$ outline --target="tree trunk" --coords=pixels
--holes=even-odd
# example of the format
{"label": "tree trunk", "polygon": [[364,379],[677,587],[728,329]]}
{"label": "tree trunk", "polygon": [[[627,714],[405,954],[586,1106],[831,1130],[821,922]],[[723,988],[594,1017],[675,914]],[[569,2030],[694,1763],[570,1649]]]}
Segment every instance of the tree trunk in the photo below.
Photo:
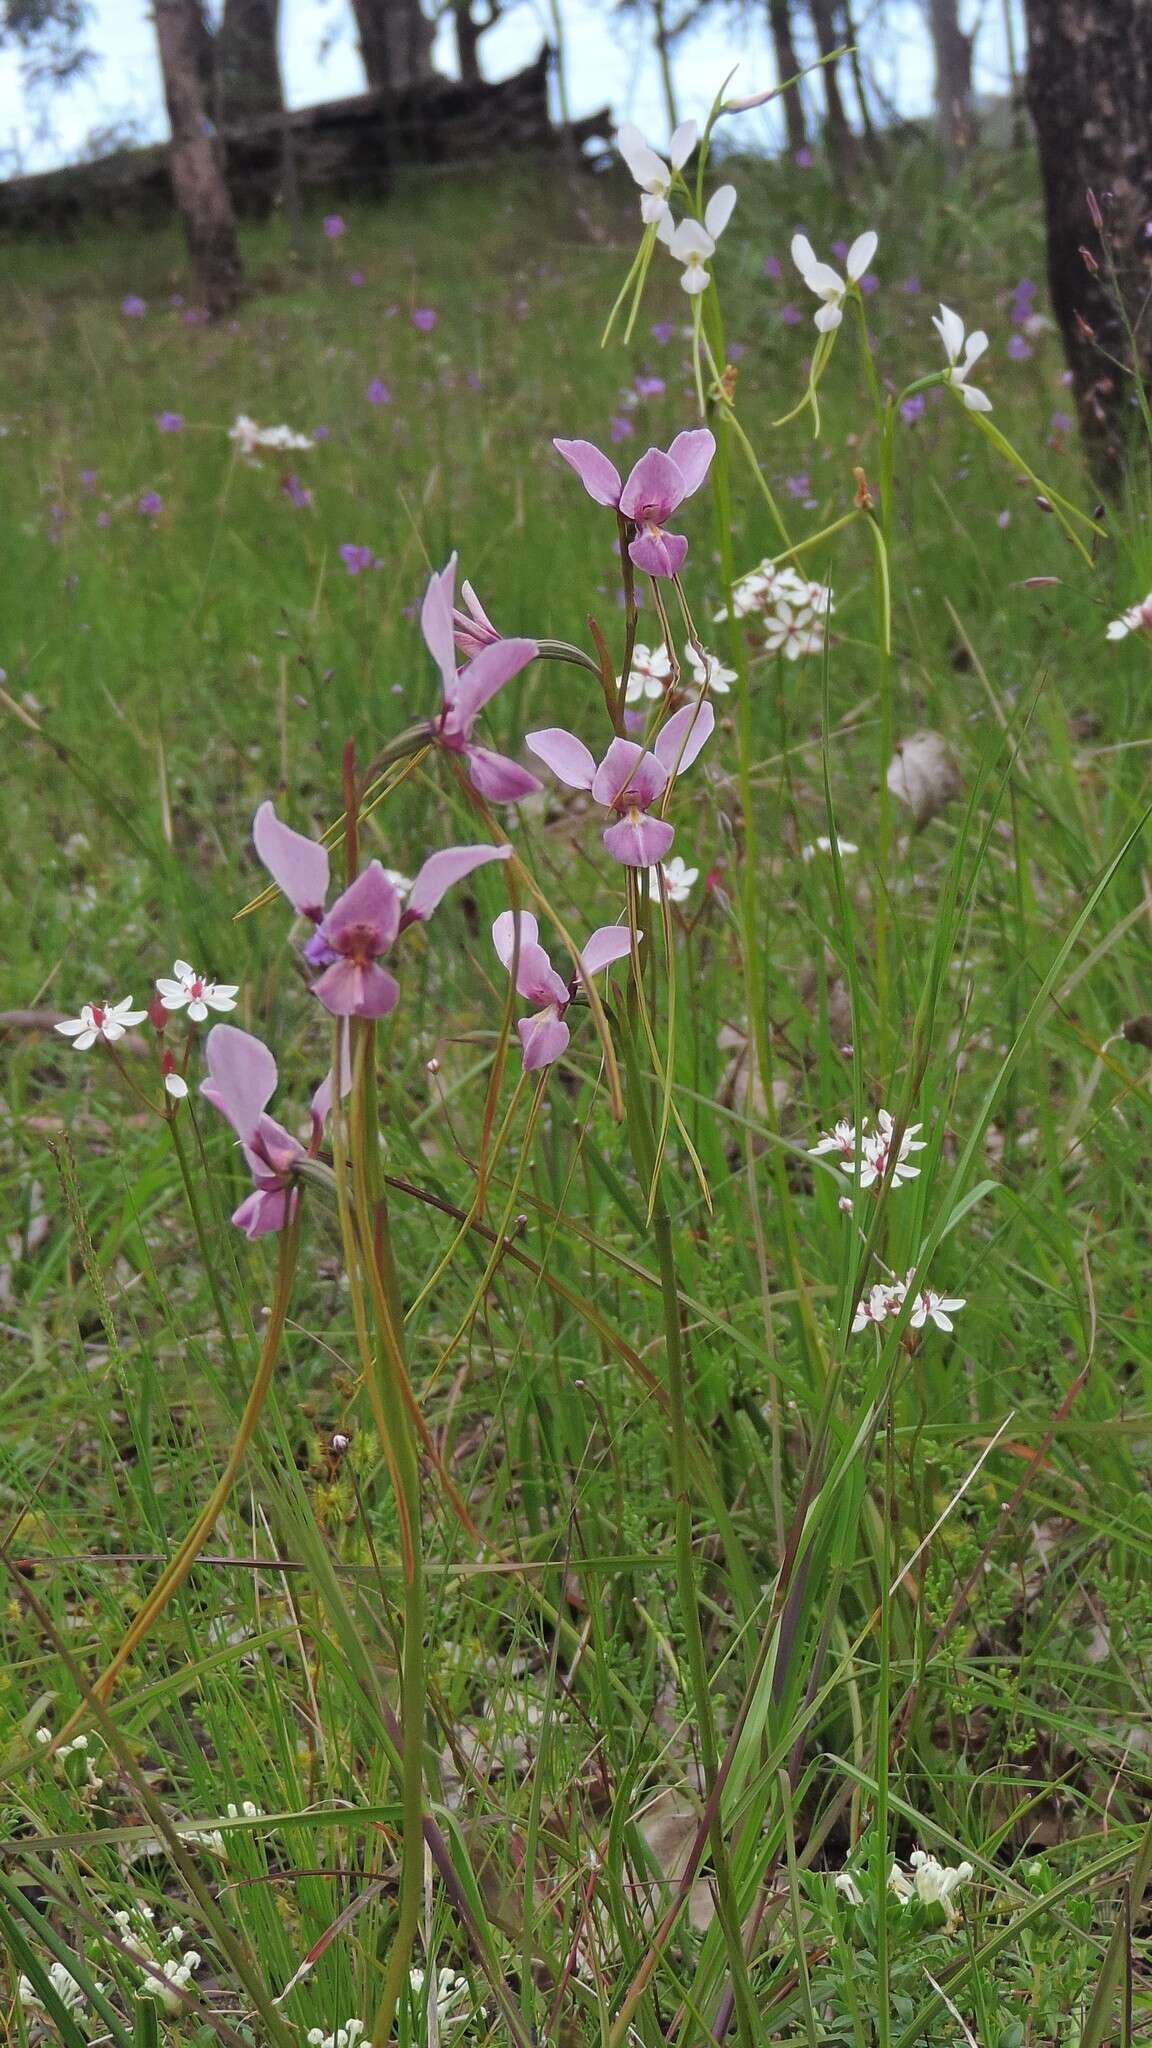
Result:
{"label": "tree trunk", "polygon": [[[825,97],[826,111],[825,140],[834,173],[842,182],[847,180],[854,158],[854,140],[841,95],[836,62],[824,62],[820,71]],[[811,0],[811,11],[821,56],[827,58],[831,52],[843,46],[844,38],[839,34],[836,16],[836,0]]]}
{"label": "tree trunk", "polygon": [[456,39],[458,69],[461,83],[476,85],[482,82],[482,74],[479,60],[479,44],[482,30],[472,14],[471,0],[454,0],[453,11]]}
{"label": "tree trunk", "polygon": [[431,54],[435,34],[434,25],[423,13],[418,0],[352,0],[361,57],[370,90],[402,90],[435,77]]}
{"label": "tree trunk", "polygon": [[222,18],[215,40],[216,118],[219,125],[280,112],[284,103],[278,52],[279,0],[226,0]]}
{"label": "tree trunk", "polygon": [[243,271],[232,206],[225,178],[220,150],[206,113],[198,68],[199,0],[153,0],[160,65],[171,132],[170,167],[175,200],[183,220],[190,253],[210,314],[215,318],[234,309],[243,292]]}
{"label": "tree trunk", "polygon": [[[779,83],[798,76],[801,66],[793,35],[791,8],[791,0],[768,0],[768,14]],[[787,130],[788,150],[793,154],[807,146],[808,138],[804,106],[800,88],[797,84],[784,93],[784,110]]]}
{"label": "tree trunk", "polygon": [[960,28],[957,0],[930,0],[930,23],[936,66],[936,98],[941,136],[949,163],[954,168],[960,156],[971,147],[975,139],[975,122],[972,93],[973,39]]}
{"label": "tree trunk", "polygon": [[873,120],[860,51],[860,40],[853,17],[851,0],[844,0],[843,17],[845,38],[849,47],[849,62],[860,119],[860,129],[867,154],[878,168],[883,167],[885,160],[884,148]]}
{"label": "tree trunk", "polygon": [[[1047,221],[1049,287],[1072,373],[1083,435],[1098,483],[1111,492],[1120,484],[1133,415],[1126,365],[1148,385],[1152,375],[1152,334],[1145,314],[1152,282],[1152,243],[1144,226],[1152,217],[1152,153],[1147,142],[1152,115],[1152,0],[1026,0],[1028,39],[1027,98],[1037,134]],[[1124,315],[1137,334],[1137,359],[1133,364]]]}

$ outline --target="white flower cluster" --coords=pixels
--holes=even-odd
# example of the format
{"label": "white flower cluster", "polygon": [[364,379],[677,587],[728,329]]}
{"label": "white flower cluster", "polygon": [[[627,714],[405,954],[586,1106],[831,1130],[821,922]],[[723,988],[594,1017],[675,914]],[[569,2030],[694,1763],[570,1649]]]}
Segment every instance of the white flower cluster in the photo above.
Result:
{"label": "white flower cluster", "polygon": [[[90,1750],[89,1738],[81,1733],[73,1739],[60,1745],[54,1752],[53,1763],[58,1773],[71,1776],[65,1769],[68,1758],[74,1755],[83,1760],[84,1787],[94,1791],[100,1789],[104,1781],[97,1773]],[[39,1727],[35,1732],[35,1741],[46,1747],[52,1740],[51,1730],[46,1727]]]}
{"label": "white flower cluster", "polygon": [[[429,2004],[434,2002],[437,2021],[441,2024],[458,2024],[467,2016],[456,2009],[469,1992],[468,1980],[464,1975],[442,1965],[436,1973],[434,1992],[430,1995]],[[410,1970],[410,1982],[413,1993],[419,1996],[424,1992],[426,1972],[418,1966]]]}
{"label": "white flower cluster", "polygon": [[641,193],[641,218],[681,266],[681,284],[686,293],[697,297],[711,282],[707,265],[715,251],[716,243],[729,222],[738,195],[731,183],[720,186],[708,201],[702,222],[689,217],[677,223],[671,209],[670,196],[673,182],[694,150],[700,133],[694,121],[681,124],[672,135],[667,162],[656,153],[633,124],[624,124],[616,134],[619,151]]}
{"label": "white flower cluster", "polygon": [[360,2018],[351,2018],[333,2032],[325,2035],[319,2026],[308,2031],[306,2038],[309,2048],[356,2048],[356,2044],[365,2032],[365,2024]]}
{"label": "white flower cluster", "polygon": [[[47,1969],[48,1982],[59,2001],[69,2013],[76,2013],[86,2005],[86,1996],[81,1986],[62,1963],[55,1961]],[[17,1985],[17,1996],[21,2005],[29,2010],[40,2012],[47,2011],[45,2005],[28,1976],[20,1974]]]}
{"label": "white flower cluster", "polygon": [[263,428],[247,415],[239,414],[229,432],[228,438],[235,444],[241,456],[252,459],[256,450],[260,448],[281,451],[311,449],[316,445],[310,436],[294,432],[286,425]]}
{"label": "white flower cluster", "polygon": [[[626,705],[634,705],[647,700],[657,701],[664,696],[673,675],[672,659],[665,644],[653,649],[638,643],[634,648],[625,690]],[[717,694],[727,694],[737,673],[722,664],[718,657],[705,651],[702,656],[689,643],[684,650],[684,665],[679,673],[696,688]]]}
{"label": "white flower cluster", "polygon": [[[903,1281],[896,1277],[874,1285],[858,1304],[852,1324],[852,1334],[858,1334],[867,1327],[876,1327],[900,1315],[916,1276],[912,1269]],[[909,1327],[919,1331],[930,1321],[944,1331],[951,1332],[954,1327],[952,1315],[966,1305],[966,1299],[947,1297],[929,1288],[917,1293]]]}
{"label": "white flower cluster", "polygon": [[[806,579],[790,565],[778,566],[767,557],[733,585],[733,614],[737,619],[761,621],[763,633],[763,650],[794,661],[804,655],[818,655],[824,650],[825,622],[835,609],[832,590],[816,581]],[[729,615],[726,606],[714,615],[716,622],[726,621]]]}
{"label": "white flower cluster", "polygon": [[184,1929],[175,1924],[162,1936],[155,1927],[153,1909],[145,1903],[137,1902],[132,1908],[118,1911],[112,1917],[123,1946],[145,1966],[142,1975],[142,1990],[156,1998],[171,2013],[179,2012],[182,2004],[181,1994],[187,1989],[202,1961],[200,1953],[192,1948],[184,1949]]}
{"label": "white flower cluster", "polygon": [[[924,1905],[938,1905],[943,1909],[950,1927],[957,1925],[959,1914],[953,1901],[955,1892],[975,1875],[973,1867],[967,1860],[956,1866],[947,1866],[925,1851],[916,1849],[909,1858],[911,1877],[894,1860],[889,1871],[888,1887],[903,1905],[915,1900]],[[863,1894],[856,1878],[847,1869],[835,1874],[834,1887],[854,1908],[863,1904]]]}
{"label": "white flower cluster", "polygon": [[910,1163],[909,1154],[926,1149],[926,1143],[915,1135],[923,1128],[921,1123],[906,1126],[900,1135],[898,1146],[894,1147],[895,1121],[890,1112],[882,1108],[878,1113],[875,1130],[870,1129],[866,1119],[859,1132],[846,1120],[839,1121],[830,1132],[825,1132],[809,1151],[812,1156],[836,1154],[842,1170],[851,1178],[858,1179],[862,1189],[878,1186],[889,1180],[894,1188],[919,1175],[920,1168]]}
{"label": "white flower cluster", "polygon": [[225,1810],[227,1819],[234,1820],[241,1818],[253,1819],[261,1816],[264,1810],[250,1799],[244,1799],[239,1806],[232,1802],[228,1803]]}
{"label": "white flower cluster", "polygon": [[1135,632],[1152,631],[1152,592],[1135,605],[1127,609],[1107,626],[1106,636],[1109,641],[1118,641]]}

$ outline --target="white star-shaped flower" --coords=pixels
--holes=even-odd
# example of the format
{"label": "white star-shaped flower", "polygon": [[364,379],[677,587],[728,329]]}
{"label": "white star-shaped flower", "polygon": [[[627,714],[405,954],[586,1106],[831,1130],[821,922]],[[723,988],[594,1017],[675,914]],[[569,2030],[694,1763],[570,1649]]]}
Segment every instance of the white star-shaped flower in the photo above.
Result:
{"label": "white star-shaped flower", "polygon": [[925,1289],[918,1297],[910,1320],[912,1329],[922,1329],[928,1321],[935,1322],[937,1327],[950,1333],[954,1327],[952,1315],[966,1306],[966,1299],[947,1297],[931,1289]]}
{"label": "white star-shaped flower", "polygon": [[[814,843],[803,846],[801,850],[801,857],[806,864],[814,860],[818,854],[830,854],[832,850],[832,841],[827,835],[820,835]],[[837,836],[836,847],[841,857],[855,855],[859,850],[857,845]]]}
{"label": "white star-shaped flower", "polygon": [[975,364],[988,348],[988,335],[981,329],[966,334],[964,322],[956,312],[941,303],[940,316],[931,316],[947,355],[949,366],[943,380],[959,393],[967,409],[980,412],[991,412],[992,404],[986,393],[970,386],[967,380]]}
{"label": "white star-shaped flower", "polygon": [[[688,897],[699,876],[699,868],[689,867],[680,856],[675,856],[663,864],[664,883],[669,903],[676,904],[684,902]],[[647,869],[648,891],[650,898],[657,901],[661,899],[660,870],[654,867]]]}
{"label": "white star-shaped flower", "polygon": [[796,660],[803,654],[818,652],[822,643],[819,625],[808,608],[795,609],[785,599],[778,603],[774,615],[768,620],[764,643],[765,652],[778,652],[789,660]]}
{"label": "white star-shaped flower", "polygon": [[1117,641],[1135,632],[1152,630],[1152,592],[1139,603],[1127,609],[1107,626],[1106,636],[1109,641]]}
{"label": "white star-shaped flower", "polygon": [[857,1154],[857,1138],[854,1126],[846,1120],[839,1120],[831,1132],[822,1133],[817,1143],[808,1149],[810,1155],[817,1156],[835,1153],[844,1161],[854,1162]]}
{"label": "white star-shaped flower", "polygon": [[844,279],[828,264],[818,259],[807,237],[801,233],[794,235],[791,245],[792,258],[805,284],[822,302],[814,317],[817,329],[823,333],[833,332],[841,324],[843,317],[843,302],[849,291],[865,274],[878,246],[878,234],[870,230],[858,236],[849,249]]}
{"label": "white star-shaped flower", "polygon": [[906,1127],[901,1136],[898,1154],[894,1160],[891,1156],[895,1121],[887,1110],[878,1111],[877,1131],[865,1137],[863,1162],[861,1172],[861,1187],[868,1188],[889,1178],[894,1189],[904,1181],[919,1176],[920,1168],[909,1163],[908,1154],[926,1148],[926,1141],[919,1140],[916,1135],[923,1126],[919,1123]]}
{"label": "white star-shaped flower", "polygon": [[130,996],[114,1004],[87,1004],[82,1007],[79,1017],[58,1022],[54,1028],[63,1035],[72,1039],[75,1050],[86,1051],[99,1040],[111,1044],[122,1038],[127,1030],[143,1022],[147,1015],[147,1010],[134,1010]]}
{"label": "white star-shaped flower", "polygon": [[655,701],[663,697],[672,672],[672,665],[666,647],[662,645],[653,650],[642,644],[634,646],[625,692],[626,704],[635,704],[647,699]]}
{"label": "white star-shaped flower", "polygon": [[165,1011],[176,1012],[187,1007],[189,1019],[194,1022],[203,1022],[211,1011],[226,1013],[235,1009],[238,985],[217,984],[202,976],[186,961],[178,960],[174,963],[173,978],[158,978],[155,984]]}
{"label": "white star-shaped flower", "polygon": [[705,650],[702,657],[690,643],[685,648],[685,661],[696,687],[717,694],[727,694],[737,678],[737,672],[721,663],[718,657]]}

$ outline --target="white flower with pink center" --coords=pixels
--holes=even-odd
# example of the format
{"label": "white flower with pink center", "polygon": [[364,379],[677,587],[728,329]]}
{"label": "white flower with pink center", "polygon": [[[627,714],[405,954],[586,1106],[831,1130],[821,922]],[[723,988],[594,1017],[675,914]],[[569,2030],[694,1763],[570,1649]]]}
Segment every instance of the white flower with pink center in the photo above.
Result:
{"label": "white flower with pink center", "polygon": [[60,1021],[54,1027],[58,1032],[71,1039],[75,1050],[86,1051],[99,1041],[112,1044],[122,1038],[127,1030],[143,1022],[147,1015],[147,1010],[134,1010],[130,996],[114,1004],[87,1004],[82,1007],[79,1017]]}
{"label": "white flower with pink center", "polygon": [[226,1013],[235,1009],[238,985],[216,984],[200,974],[186,961],[178,960],[174,963],[173,978],[157,978],[156,986],[163,1008],[171,1013],[186,1009],[191,1022],[203,1022],[211,1012]]}

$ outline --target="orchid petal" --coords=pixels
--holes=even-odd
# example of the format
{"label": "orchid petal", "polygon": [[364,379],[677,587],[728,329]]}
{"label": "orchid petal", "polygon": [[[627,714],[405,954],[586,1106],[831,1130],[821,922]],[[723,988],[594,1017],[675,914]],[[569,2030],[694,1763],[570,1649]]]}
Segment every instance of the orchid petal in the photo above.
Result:
{"label": "orchid petal", "polygon": [[955,363],[963,346],[965,333],[963,320],[957,313],[942,303],[939,317],[932,315],[932,323],[937,330],[950,362]]}
{"label": "orchid petal", "polygon": [[520,1020],[517,1027],[523,1051],[523,1062],[526,1072],[537,1071],[553,1063],[563,1055],[570,1041],[570,1029],[550,1006],[537,1015]]}
{"label": "orchid petal", "polygon": [[475,746],[466,748],[469,777],[474,787],[489,801],[499,803],[515,803],[540,790],[542,785],[537,777],[512,759],[495,752]]}
{"label": "orchid petal", "polygon": [[396,939],[400,925],[401,903],[399,894],[380,863],[374,859],[336,900],[322,922],[319,935],[330,946],[339,951],[342,938],[355,928],[365,928],[372,936],[372,953],[379,954],[387,952]]}
{"label": "orchid petal", "polygon": [[806,283],[810,273],[817,266],[818,260],[809,239],[803,233],[798,233],[793,236],[790,247],[792,260]]}
{"label": "orchid petal", "polygon": [[329,883],[329,855],[326,847],[289,827],[278,819],[273,804],[267,801],[258,808],[253,825],[253,840],[257,853],[278,886],[299,913],[318,921],[323,914]]}
{"label": "orchid petal", "polygon": [[835,332],[842,323],[843,317],[842,308],[838,305],[824,304],[817,311],[814,317],[814,324],[821,333]]}
{"label": "orchid petal", "polygon": [[706,699],[699,703],[686,705],[669,719],[656,738],[654,750],[657,757],[668,775],[683,772],[692,765],[714,730],[715,716],[712,705]]}
{"label": "orchid petal", "polygon": [[279,1188],[267,1190],[258,1189],[249,1194],[232,1214],[231,1221],[251,1240],[283,1229],[296,1202],[295,1193]]}
{"label": "orchid petal", "polygon": [[510,971],[514,954],[517,924],[519,927],[521,948],[539,945],[539,930],[537,918],[531,912],[506,910],[498,915],[492,926],[492,939],[497,956],[506,970]]}
{"label": "orchid petal", "polygon": [[635,566],[655,577],[671,577],[678,574],[687,555],[688,545],[686,537],[662,532],[642,532],[629,544],[628,553]]}
{"label": "orchid petal", "polygon": [[858,282],[867,271],[878,247],[878,234],[870,229],[858,236],[853,242],[849,250],[845,265],[847,278],[853,282]]}
{"label": "orchid petal", "polygon": [[527,638],[499,639],[483,648],[457,677],[453,667],[451,684],[446,684],[447,715],[444,729],[453,734],[467,734],[483,706],[509,681],[538,655],[537,643]]}
{"label": "orchid petal", "polygon": [[204,1045],[209,1077],[200,1083],[200,1092],[209,1103],[223,1114],[243,1142],[250,1138],[276,1089],[278,1078],[275,1058],[267,1046],[254,1036],[236,1027],[218,1023],[209,1031]]}
{"label": "orchid petal", "polygon": [[660,525],[681,502],[684,495],[684,478],[678,465],[670,455],[656,448],[649,448],[634,466],[620,495],[619,509],[624,516],[635,521],[651,519]]}
{"label": "orchid petal", "polygon": [[503,862],[511,857],[512,849],[508,844],[496,846],[488,844],[447,848],[429,857],[418,871],[409,894],[403,917],[404,924],[427,919],[436,909],[447,891],[480,867],[496,861]]}
{"label": "orchid petal", "polygon": [[706,478],[716,451],[715,437],[708,428],[680,431],[670,445],[668,455],[680,470],[683,481],[682,499],[691,496],[700,488]]}
{"label": "orchid petal", "polygon": [[557,438],[552,442],[557,451],[575,472],[591,497],[600,504],[615,509],[619,503],[622,486],[620,476],[615,466],[594,444],[582,439],[566,440]]}
{"label": "orchid petal", "polygon": [[618,737],[614,739],[596,772],[590,791],[595,801],[611,808],[644,810],[659,798],[667,784],[667,771],[660,759],[635,742]]}
{"label": "orchid petal", "polygon": [[715,249],[715,242],[704,226],[692,219],[682,220],[667,240],[666,246],[677,261],[686,263],[690,257],[699,257],[705,260],[711,257]]}
{"label": "orchid petal", "polygon": [[674,170],[681,169],[696,147],[699,131],[695,120],[689,120],[678,125],[672,135],[669,147],[669,159]]}
{"label": "orchid petal", "polygon": [[456,679],[454,612],[454,591],[457,557],[454,553],[443,571],[431,575],[421,608],[421,627],[426,644],[440,672],[447,693]]}
{"label": "orchid petal", "polygon": [[714,240],[718,240],[728,224],[737,200],[737,188],[730,183],[720,186],[712,195],[704,212],[704,224],[706,231]]}
{"label": "orchid petal", "polygon": [[529,750],[548,767],[557,778],[569,787],[590,790],[596,770],[596,764],[590,751],[577,737],[561,728],[552,727],[525,736],[525,743]]}
{"label": "orchid petal", "polygon": [[349,959],[340,959],[331,965],[312,986],[312,992],[334,1016],[380,1017],[390,1013],[398,1001],[399,987],[394,977],[374,963],[364,965]]}
{"label": "orchid petal", "polygon": [[606,829],[602,836],[604,846],[617,860],[626,865],[641,868],[651,867],[665,858],[674,840],[674,827],[665,820],[642,815],[634,818],[626,817]]}
{"label": "orchid petal", "polygon": [[[584,971],[581,978],[604,971],[611,965],[630,954],[632,935],[628,925],[609,925],[598,929],[591,934],[581,950],[580,961]],[[642,939],[643,933],[637,933],[637,940]]]}

